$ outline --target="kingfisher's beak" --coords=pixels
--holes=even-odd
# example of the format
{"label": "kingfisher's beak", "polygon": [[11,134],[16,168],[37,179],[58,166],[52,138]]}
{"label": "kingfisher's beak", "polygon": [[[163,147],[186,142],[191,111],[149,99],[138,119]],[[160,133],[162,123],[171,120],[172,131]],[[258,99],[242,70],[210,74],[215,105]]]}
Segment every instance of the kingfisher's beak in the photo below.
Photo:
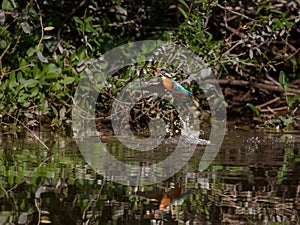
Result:
{"label": "kingfisher's beak", "polygon": [[166,72],[166,69],[165,69],[158,67],[147,67],[147,69],[148,69],[155,72],[159,73],[162,72]]}

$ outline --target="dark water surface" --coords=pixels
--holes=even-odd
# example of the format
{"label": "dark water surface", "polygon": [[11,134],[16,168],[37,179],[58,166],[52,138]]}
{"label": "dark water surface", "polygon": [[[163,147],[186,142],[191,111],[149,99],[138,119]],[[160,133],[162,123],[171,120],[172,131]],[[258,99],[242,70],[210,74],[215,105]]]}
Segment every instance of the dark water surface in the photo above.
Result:
{"label": "dark water surface", "polygon": [[[124,185],[114,182],[117,176],[101,175],[96,173],[94,169],[90,167],[86,161],[97,160],[97,169],[108,170],[123,170],[112,163],[109,158],[97,157],[97,153],[91,151],[88,159],[81,154],[73,138],[69,138],[55,133],[36,133],[52,150],[46,150],[30,133],[2,133],[0,139],[0,224],[143,224],[183,224],[187,225],[206,224],[300,224],[300,136],[288,134],[271,134],[260,132],[235,130],[227,132],[222,147],[212,164],[204,171],[198,171],[199,163],[206,146],[197,146],[193,156],[183,168],[167,180],[149,186],[137,187]],[[170,140],[165,144],[153,150],[141,152],[127,149],[117,141],[116,137],[103,137],[102,141],[106,146],[107,151],[117,159],[132,165],[149,165],[161,161],[172,153],[176,144],[176,140]],[[136,177],[138,183],[143,183],[143,176],[151,176],[152,171],[146,169],[142,171],[130,171],[132,178]]]}

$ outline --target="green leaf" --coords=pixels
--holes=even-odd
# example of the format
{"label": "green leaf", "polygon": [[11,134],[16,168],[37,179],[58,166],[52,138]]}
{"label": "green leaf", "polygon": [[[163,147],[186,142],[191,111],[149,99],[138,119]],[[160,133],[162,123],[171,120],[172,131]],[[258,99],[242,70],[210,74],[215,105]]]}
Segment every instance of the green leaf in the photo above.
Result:
{"label": "green leaf", "polygon": [[298,65],[296,57],[292,57],[291,59],[290,57],[290,62],[292,63],[294,71],[295,70],[297,69],[297,63]]}
{"label": "green leaf", "polygon": [[280,15],[285,16],[285,13],[281,11],[273,9],[269,11],[271,11],[272,12]]}
{"label": "green leaf", "polygon": [[284,86],[284,85],[286,81],[285,77],[285,73],[282,71],[280,71],[279,77],[279,81],[282,86]]}
{"label": "green leaf", "polygon": [[63,88],[63,86],[61,84],[57,83],[55,83],[55,87],[54,85],[56,91],[62,90]]}
{"label": "green leaf", "polygon": [[250,107],[255,113],[255,114],[259,116],[260,114],[259,110],[252,104],[251,103],[247,103],[246,106]]}
{"label": "green leaf", "polygon": [[87,24],[91,22],[92,22],[93,18],[94,17],[89,17],[87,18],[83,21]]}
{"label": "green leaf", "polygon": [[279,81],[281,85],[285,92],[287,91],[289,84],[288,78],[287,77],[284,71],[280,71],[279,76]]}
{"label": "green leaf", "polygon": [[23,104],[28,103],[28,101],[29,95],[24,93],[25,92],[20,92],[20,94],[18,98],[18,102],[21,103],[25,103]]}
{"label": "green leaf", "polygon": [[264,58],[268,60],[270,60],[268,56],[263,52],[261,52],[261,54],[263,57]]}
{"label": "green leaf", "polygon": [[27,53],[27,54],[29,57],[32,56],[37,53],[39,49],[38,46],[34,46],[34,47],[29,48],[26,53]]}
{"label": "green leaf", "polygon": [[45,113],[49,111],[48,105],[48,101],[46,100],[42,102],[40,106],[41,106],[40,109],[43,113]]}
{"label": "green leaf", "polygon": [[79,18],[78,17],[74,17],[75,22],[81,25],[83,25],[83,21]]}
{"label": "green leaf", "polygon": [[258,14],[260,13],[262,9],[264,9],[265,4],[261,4],[256,11],[256,15],[260,15]]}
{"label": "green leaf", "polygon": [[179,0],[179,2],[187,8],[189,8],[188,4],[183,0]]}
{"label": "green leaf", "polygon": [[4,40],[0,40],[0,49],[4,49],[8,46],[8,42]]}
{"label": "green leaf", "polygon": [[[11,187],[14,183],[14,177],[16,176],[11,175],[14,173],[9,174],[7,177],[8,183]],[[10,170],[9,172],[11,172]]]}
{"label": "green leaf", "polygon": [[16,80],[15,71],[12,71],[9,77],[8,82],[8,88],[11,89],[15,88],[18,84]]}
{"label": "green leaf", "polygon": [[48,74],[54,73],[55,74],[60,74],[62,71],[63,70],[55,65],[56,64],[51,63],[50,65],[49,63],[48,70]]}
{"label": "green leaf", "polygon": [[60,81],[60,83],[68,85],[66,84],[70,84],[74,82],[75,78],[73,77],[65,77],[64,80]]}
{"label": "green leaf", "polygon": [[52,74],[48,74],[43,77],[47,80],[56,79],[57,79],[58,75],[55,73],[50,73]]}
{"label": "green leaf", "polygon": [[186,12],[180,7],[178,7],[178,9],[187,20],[188,16]]}
{"label": "green leaf", "polygon": [[36,63],[32,71],[33,77],[35,79],[40,79],[41,76],[44,75],[39,68],[37,64]]}
{"label": "green leaf", "polygon": [[16,6],[16,4],[14,0],[3,0],[1,7],[2,7],[2,10],[9,11],[10,11],[14,8],[18,8]]}
{"label": "green leaf", "polygon": [[34,97],[37,96],[38,92],[39,94],[39,86],[37,86],[35,87],[30,90],[31,94],[30,97]]}
{"label": "green leaf", "polygon": [[56,117],[58,117],[58,113],[57,109],[53,106],[51,106],[52,109]]}
{"label": "green leaf", "polygon": [[22,77],[23,79],[22,74],[20,71],[17,73],[17,80],[18,82],[22,82]]}
{"label": "green leaf", "polygon": [[34,79],[28,79],[30,80],[25,80],[23,83],[22,87],[28,88],[32,88],[37,86],[39,83],[39,81]]}

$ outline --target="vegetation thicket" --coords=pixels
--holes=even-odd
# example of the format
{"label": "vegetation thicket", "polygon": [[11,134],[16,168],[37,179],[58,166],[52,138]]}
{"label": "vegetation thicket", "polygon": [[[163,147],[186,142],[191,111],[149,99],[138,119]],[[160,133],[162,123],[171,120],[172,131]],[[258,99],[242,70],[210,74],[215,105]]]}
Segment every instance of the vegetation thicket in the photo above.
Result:
{"label": "vegetation thicket", "polygon": [[[31,126],[48,124],[52,127],[71,124],[72,100],[80,77],[84,75],[85,63],[90,59],[99,57],[109,50],[126,43],[139,40],[156,39],[173,42],[185,46],[203,58],[213,69],[227,101],[229,118],[240,118],[243,124],[250,119],[270,129],[281,129],[288,130],[300,128],[300,73],[299,69],[300,59],[300,13],[300,2],[279,0],[240,1],[234,0],[223,1],[211,0],[124,1],[120,0],[107,1],[85,0],[66,1],[50,0],[43,1],[39,0],[22,1],[18,0],[3,0],[0,15],[0,97],[1,123],[5,125],[18,124],[17,120]],[[132,78],[130,73],[125,70],[111,80],[110,88],[101,93],[100,100],[101,111],[98,115],[104,118],[109,114],[113,96]],[[193,91],[197,92],[197,87],[192,87]],[[203,109],[208,110],[204,104]]]}

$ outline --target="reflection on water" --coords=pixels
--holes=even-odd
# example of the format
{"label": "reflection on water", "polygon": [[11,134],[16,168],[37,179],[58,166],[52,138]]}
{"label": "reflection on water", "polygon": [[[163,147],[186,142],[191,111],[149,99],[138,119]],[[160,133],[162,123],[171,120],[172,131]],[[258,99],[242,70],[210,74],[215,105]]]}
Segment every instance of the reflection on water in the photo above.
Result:
{"label": "reflection on water", "polygon": [[[113,182],[117,178],[108,174],[104,176],[99,175],[87,163],[72,138],[64,137],[57,134],[48,133],[40,134],[41,139],[50,147],[51,151],[45,150],[42,145],[29,134],[24,133],[12,134],[1,134],[0,147],[0,224],[144,224],[300,224],[300,198],[300,137],[295,135],[276,135],[254,132],[231,131],[226,135],[222,147],[213,163],[203,172],[198,171],[199,163],[206,146],[198,146],[192,157],[184,167],[167,180],[154,185],[139,187],[123,185]],[[173,153],[176,146],[176,141],[170,141],[154,150],[139,152],[125,148],[113,137],[107,137],[102,139],[111,155],[125,163],[135,165],[152,165],[163,160]],[[150,177],[153,171],[147,167],[142,171],[130,171],[132,180],[139,174]],[[121,169],[109,164],[109,159],[98,157],[98,166],[106,165],[106,170]],[[92,151],[90,157],[95,160],[95,156]],[[160,173],[165,173],[164,168],[160,168]]]}

